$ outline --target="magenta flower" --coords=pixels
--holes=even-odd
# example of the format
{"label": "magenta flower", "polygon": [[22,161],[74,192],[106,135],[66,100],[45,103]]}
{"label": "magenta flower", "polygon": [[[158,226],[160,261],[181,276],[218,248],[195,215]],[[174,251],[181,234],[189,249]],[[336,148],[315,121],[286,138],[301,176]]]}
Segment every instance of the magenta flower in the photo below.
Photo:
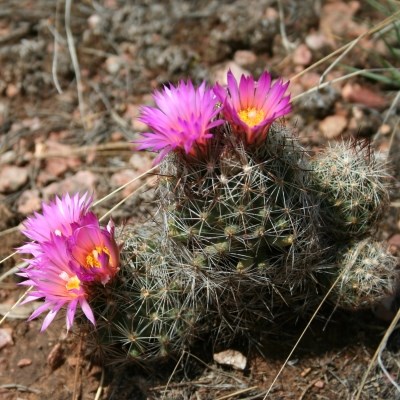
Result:
{"label": "magenta flower", "polygon": [[43,204],[43,214],[36,213],[24,225],[24,232],[27,237],[34,240],[18,248],[18,253],[28,253],[33,257],[28,260],[28,266],[18,274],[27,279],[20,284],[32,286],[33,290],[25,302],[44,298],[44,303],[30,316],[30,320],[35,318],[45,311],[49,311],[42,325],[42,331],[48,327],[60,309],[66,308],[67,312],[66,319],[67,330],[72,326],[77,307],[80,306],[87,318],[94,324],[94,316],[87,300],[90,293],[90,285],[93,281],[105,284],[117,273],[119,266],[119,249],[114,238],[114,228],[111,222],[106,229],[101,227],[98,220],[94,213],[88,211],[92,200],[87,194],[81,196],[77,194],[71,197],[67,195],[59,198],[47,205]]}
{"label": "magenta flower", "polygon": [[85,282],[91,282],[93,281],[100,282],[104,285],[112,279],[119,269],[119,249],[114,239],[114,227],[111,221],[105,229],[100,227],[97,219],[95,217],[90,224],[82,226],[76,229],[73,234],[68,240],[68,245],[72,258],[70,265],[80,279]]}
{"label": "magenta flower", "polygon": [[158,163],[168,152],[176,150],[182,150],[187,154],[193,154],[205,144],[206,140],[212,137],[211,129],[224,123],[223,120],[215,119],[220,110],[217,106],[217,100],[212,89],[207,88],[204,81],[198,88],[194,87],[191,81],[185,82],[181,81],[177,87],[171,85],[162,91],[156,91],[153,97],[157,107],[143,106],[139,119],[151,128],[152,132],[142,133],[143,137],[137,141],[139,149],[147,149],[153,151],[160,152],[154,163]]}
{"label": "magenta flower", "polygon": [[33,217],[29,217],[24,223],[24,229],[22,232],[29,238],[40,243],[49,240],[52,234],[59,236],[69,236],[72,231],[71,224],[79,222],[82,217],[87,214],[89,208],[92,202],[92,197],[85,192],[81,197],[79,193],[71,197],[68,193],[61,198],[57,197],[49,204],[43,203],[42,208],[42,214],[35,212]]}
{"label": "magenta flower", "polygon": [[44,304],[35,310],[29,318],[31,320],[37,317],[45,311],[49,311],[42,324],[41,331],[45,330],[53,320],[61,308],[66,307],[66,325],[68,330],[72,327],[76,310],[79,305],[86,316],[94,325],[95,323],[94,315],[86,299],[87,295],[83,283],[78,277],[76,273],[71,269],[70,264],[71,259],[65,238],[53,235],[50,241],[41,244],[42,254],[31,262],[31,268],[26,269],[18,274],[28,279],[20,285],[33,286],[33,290],[23,303],[39,299],[44,299]]}
{"label": "magenta flower", "polygon": [[231,125],[235,133],[244,135],[244,139],[248,144],[255,143],[260,143],[265,140],[270,126],[275,120],[291,111],[290,96],[284,96],[289,82],[283,83],[282,80],[277,80],[271,87],[271,76],[266,70],[257,82],[251,77],[241,76],[239,85],[231,71],[229,71],[227,77],[228,85],[226,89],[217,84],[213,90],[223,106],[223,113],[225,117]]}
{"label": "magenta flower", "polygon": [[85,192],[82,196],[78,193],[71,197],[68,193],[61,198],[57,197],[48,204],[42,203],[42,214],[35,212],[33,217],[28,217],[23,224],[24,228],[21,232],[26,236],[32,240],[24,245],[17,249],[19,253],[26,253],[30,254],[35,258],[40,256],[43,251],[40,244],[49,241],[53,235],[67,237],[72,235],[73,225],[78,223],[87,214],[93,199]]}

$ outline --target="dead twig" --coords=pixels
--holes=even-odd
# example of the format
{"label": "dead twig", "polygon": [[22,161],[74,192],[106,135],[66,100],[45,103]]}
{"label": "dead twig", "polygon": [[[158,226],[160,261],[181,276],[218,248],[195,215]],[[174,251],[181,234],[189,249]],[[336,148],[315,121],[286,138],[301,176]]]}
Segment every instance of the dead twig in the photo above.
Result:
{"label": "dead twig", "polygon": [[73,391],[72,400],[77,400],[80,396],[81,386],[81,382],[79,378],[80,377],[82,361],[82,353],[83,339],[83,335],[81,335],[79,343],[78,352],[78,358],[77,363],[75,368],[74,383],[74,387]]}
{"label": "dead twig", "polygon": [[154,179],[149,182],[146,182],[144,183],[131,193],[128,195],[115,205],[102,216],[99,220],[100,221],[104,220],[104,219],[119,207],[131,197],[136,194],[136,193],[142,189],[147,186],[151,186],[155,183],[156,179]]}
{"label": "dead twig", "polygon": [[0,326],[8,316],[14,309],[16,307],[23,301],[26,296],[33,288],[33,286],[30,286],[17,301],[10,309],[6,314],[5,312],[5,314],[0,321]]}
{"label": "dead twig", "polygon": [[333,289],[342,277],[343,273],[344,273],[345,269],[343,269],[342,273],[338,276],[331,286],[328,291],[323,298],[315,311],[308,322],[306,326],[287,357],[282,366],[276,375],[273,381],[267,391],[263,399],[263,400],[267,399],[267,398],[276,382],[286,366],[293,354],[296,349],[313,321],[317,315],[322,306],[323,305]]}
{"label": "dead twig", "polygon": [[68,47],[74,71],[76,79],[77,90],[79,107],[82,123],[85,130],[86,130],[87,126],[85,115],[85,110],[83,96],[83,88],[82,84],[79,64],[77,55],[75,47],[73,35],[71,29],[71,14],[72,0],[66,0],[65,5],[65,27],[67,39]]}
{"label": "dead twig", "polygon": [[259,387],[257,386],[253,386],[251,387],[239,390],[229,394],[217,398],[216,400],[224,400],[229,399],[238,395],[240,395],[249,392],[253,390],[259,389]]}
{"label": "dead twig", "polygon": [[400,308],[396,314],[391,323],[380,343],[374,354],[364,375],[360,385],[358,391],[354,400],[359,400],[360,398],[367,379],[372,369],[375,364],[375,362],[379,355],[386,346],[388,339],[393,331],[394,331],[400,319]]}
{"label": "dead twig", "polygon": [[59,11],[60,1],[58,0],[56,3],[55,24],[55,28],[54,33],[50,26],[49,27],[50,31],[53,33],[54,39],[54,49],[52,65],[52,75],[54,84],[59,94],[63,93],[61,86],[59,82],[57,73],[58,61],[58,55],[60,36],[58,32],[59,32]]}
{"label": "dead twig", "polygon": [[400,10],[399,10],[376,25],[370,29],[366,32],[360,35],[355,39],[336,50],[321,59],[303,70],[291,78],[290,80],[293,81],[299,78],[308,72],[314,69],[318,66],[323,64],[335,56],[342,53],[344,51],[349,47],[353,46],[354,42],[358,42],[362,38],[366,37],[375,33],[379,31],[398,19],[400,15]]}
{"label": "dead twig", "polygon": [[104,368],[102,368],[100,382],[99,381],[99,386],[96,392],[96,394],[94,400],[99,400],[103,389],[103,386],[105,374]]}
{"label": "dead twig", "polygon": [[0,37],[0,45],[2,45],[8,42],[18,40],[26,36],[29,32],[32,26],[28,23],[23,23],[22,26],[17,29],[16,29],[7,35]]}
{"label": "dead twig", "polygon": [[142,178],[147,175],[148,175],[156,169],[158,168],[158,165],[156,165],[152,167],[152,168],[138,176],[134,178],[125,184],[119,187],[94,203],[93,202],[93,206],[95,206],[101,203],[111,197],[115,194],[122,190],[129,185],[134,182]]}
{"label": "dead twig", "polygon": [[0,388],[5,389],[15,389],[22,392],[29,392],[37,394],[40,394],[41,392],[40,390],[28,387],[27,386],[15,383],[11,383],[9,384],[4,384],[0,385]]}

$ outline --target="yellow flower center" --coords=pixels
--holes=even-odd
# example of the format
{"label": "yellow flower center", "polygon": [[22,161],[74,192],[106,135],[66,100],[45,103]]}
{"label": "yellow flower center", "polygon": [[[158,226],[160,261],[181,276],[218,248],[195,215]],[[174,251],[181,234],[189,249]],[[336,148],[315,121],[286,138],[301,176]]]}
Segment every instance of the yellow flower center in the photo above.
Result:
{"label": "yellow flower center", "polygon": [[80,281],[79,279],[76,275],[68,279],[66,285],[66,289],[70,291],[71,290],[77,289],[78,291],[80,288]]}
{"label": "yellow flower center", "polygon": [[108,248],[104,247],[96,246],[86,257],[86,266],[87,268],[91,268],[95,267],[96,268],[100,268],[101,264],[99,260],[99,255],[103,253],[107,254],[110,258],[110,252]]}
{"label": "yellow flower center", "polygon": [[260,109],[256,109],[255,107],[249,107],[249,108],[241,110],[238,114],[240,119],[246,124],[250,127],[253,127],[259,124],[263,121],[265,117],[265,113],[264,111]]}

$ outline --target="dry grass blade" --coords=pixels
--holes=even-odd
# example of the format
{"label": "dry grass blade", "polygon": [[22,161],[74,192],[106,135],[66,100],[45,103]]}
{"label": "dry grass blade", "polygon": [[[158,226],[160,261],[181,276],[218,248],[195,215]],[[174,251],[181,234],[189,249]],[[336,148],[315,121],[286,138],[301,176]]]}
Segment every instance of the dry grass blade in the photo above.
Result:
{"label": "dry grass blade", "polygon": [[[0,232],[0,237],[18,231],[22,226],[20,223],[19,225],[6,229]],[[0,261],[0,265],[2,262],[4,261]]]}
{"label": "dry grass blade", "polygon": [[391,135],[389,144],[387,154],[387,158],[389,158],[394,141],[394,139],[400,124],[400,118],[398,118],[395,126],[394,127],[393,131]]}
{"label": "dry grass blade", "polygon": [[[396,95],[391,104],[390,107],[386,113],[386,114],[382,122],[381,126],[385,124],[387,124],[386,123],[392,114],[395,109],[397,105],[400,101],[400,90]],[[375,140],[379,137],[381,130],[382,129],[378,129],[374,139]],[[395,129],[392,131],[395,132]]]}
{"label": "dry grass blade", "polygon": [[104,368],[102,368],[100,380],[98,388],[95,395],[94,400],[99,400],[101,396],[103,390],[103,386],[105,374]]}
{"label": "dry grass blade", "polygon": [[183,358],[183,357],[186,353],[187,352],[183,351],[178,361],[177,361],[175,366],[167,382],[163,391],[162,397],[161,400],[164,400],[170,383],[174,375],[177,370],[177,369]]}
{"label": "dry grass blade", "polygon": [[26,296],[33,288],[33,286],[30,286],[17,301],[3,317],[1,318],[0,322],[0,326],[8,316],[14,309],[16,307],[23,301]]}
{"label": "dry grass blade", "polygon": [[75,368],[74,383],[74,387],[73,391],[72,400],[78,400],[80,397],[80,391],[81,383],[79,379],[81,371],[82,359],[82,358],[83,336],[81,335],[79,343],[78,352],[78,358],[77,363]]}
{"label": "dry grass blade", "polygon": [[131,197],[136,194],[136,193],[142,189],[147,186],[151,186],[155,183],[155,179],[154,179],[149,182],[145,182],[134,191],[128,195],[119,202],[108,211],[100,218],[99,217],[99,221],[101,221],[103,220],[119,207]]}
{"label": "dry grass blade", "polygon": [[293,354],[296,349],[313,321],[317,315],[322,306],[323,305],[333,289],[342,277],[343,271],[336,279],[329,289],[313,314],[296,342],[293,347],[274,379],[267,391],[263,399],[263,400],[267,399],[267,398],[276,382],[286,366]]}
{"label": "dry grass blade", "polygon": [[152,172],[158,168],[158,165],[155,165],[150,169],[138,176],[134,178],[125,184],[119,187],[94,203],[93,206],[95,206],[101,203],[111,197],[115,194],[122,190],[134,182],[144,177]]}
{"label": "dry grass blade", "polygon": [[249,392],[253,390],[258,389],[258,386],[253,386],[251,387],[239,390],[229,394],[217,398],[216,400],[223,400],[230,399],[236,396]]}
{"label": "dry grass blade", "polygon": [[60,1],[57,1],[56,5],[55,20],[55,30],[56,31],[52,32],[54,36],[54,50],[52,66],[52,75],[55,87],[60,95],[63,92],[61,86],[59,82],[57,73],[58,65],[58,60],[59,40],[58,36],[59,36],[58,32],[59,24],[58,19],[59,21],[59,13]]}
{"label": "dry grass blade", "polygon": [[29,263],[25,261],[13,267],[9,270],[4,273],[0,276],[0,282],[1,282],[7,277],[14,274],[15,273],[19,270],[26,267],[28,264]]}
{"label": "dry grass blade", "polygon": [[361,75],[367,71],[372,72],[381,72],[386,71],[391,69],[389,68],[376,68],[372,69],[356,71],[350,73],[326,82],[312,88],[292,98],[292,102],[298,101],[299,100],[303,97],[319,90],[334,83],[336,83],[356,76]]}
{"label": "dry grass blade", "polygon": [[85,111],[83,97],[83,89],[82,84],[79,64],[77,55],[75,47],[73,35],[71,29],[71,14],[72,0],[66,0],[65,5],[65,27],[67,39],[68,47],[76,79],[77,89],[79,108],[83,126],[86,130],[86,124]]}
{"label": "dry grass blade", "polygon": [[354,46],[354,42],[358,42],[362,38],[366,37],[375,33],[379,31],[395,21],[400,17],[400,10],[399,10],[376,25],[366,32],[358,36],[357,38],[334,51],[328,55],[292,77],[290,80],[294,81],[302,76],[308,72],[314,69],[318,66],[323,64],[335,56],[345,51],[350,47]]}
{"label": "dry grass blade", "polygon": [[390,325],[386,331],[384,336],[381,341],[372,358],[360,384],[357,394],[354,400],[359,400],[368,377],[372,369],[373,368],[378,357],[382,351],[386,346],[388,340],[391,334],[395,329],[400,319],[400,308],[396,315],[393,319]]}
{"label": "dry grass blade", "polygon": [[0,264],[1,264],[11,258],[17,254],[17,251],[16,251],[12,253],[4,258],[5,259],[0,260]]}
{"label": "dry grass blade", "polygon": [[96,145],[88,146],[81,146],[77,148],[69,149],[67,153],[67,151],[62,151],[44,152],[33,154],[32,158],[39,160],[46,159],[54,157],[70,157],[73,155],[84,155],[90,152],[96,152],[119,151],[125,150],[127,151],[131,151],[130,147],[129,149],[130,144],[126,142],[115,142],[113,143],[108,143]]}

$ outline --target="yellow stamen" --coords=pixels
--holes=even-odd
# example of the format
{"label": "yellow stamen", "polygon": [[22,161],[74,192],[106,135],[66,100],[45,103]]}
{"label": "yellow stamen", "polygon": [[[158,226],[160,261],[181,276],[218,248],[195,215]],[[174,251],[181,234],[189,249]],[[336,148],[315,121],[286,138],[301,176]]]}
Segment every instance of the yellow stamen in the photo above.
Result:
{"label": "yellow stamen", "polygon": [[259,124],[263,121],[265,117],[265,113],[263,110],[254,108],[255,107],[249,107],[249,108],[241,110],[238,114],[240,119],[246,124],[250,127],[253,127]]}
{"label": "yellow stamen", "polygon": [[91,253],[89,253],[86,257],[86,266],[87,268],[91,268],[95,267],[96,268],[100,268],[101,266],[99,259],[99,255],[103,253],[107,254],[110,258],[110,252],[108,248],[104,247],[97,246],[93,249]]}
{"label": "yellow stamen", "polygon": [[69,278],[66,284],[66,289],[68,290],[72,290],[76,289],[79,290],[80,288],[80,281],[76,275],[70,278]]}

